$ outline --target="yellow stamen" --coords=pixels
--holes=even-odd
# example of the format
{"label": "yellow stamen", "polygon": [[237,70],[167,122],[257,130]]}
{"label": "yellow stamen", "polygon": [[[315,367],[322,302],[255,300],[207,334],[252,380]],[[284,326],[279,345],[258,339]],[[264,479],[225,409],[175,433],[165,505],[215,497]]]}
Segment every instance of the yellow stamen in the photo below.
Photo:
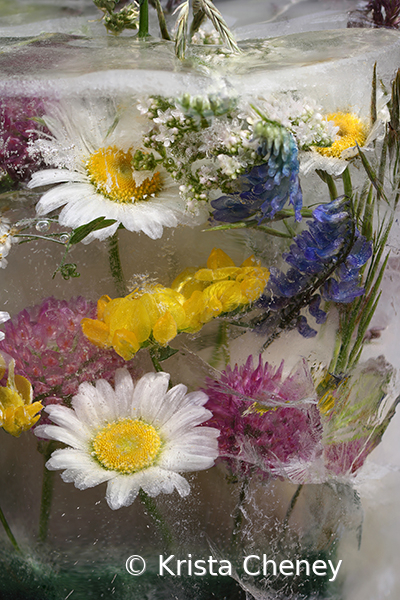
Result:
{"label": "yellow stamen", "polygon": [[319,153],[325,156],[340,158],[343,151],[353,147],[357,144],[361,147],[365,144],[366,138],[366,127],[359,118],[352,114],[348,113],[333,113],[326,116],[328,121],[333,121],[335,125],[340,128],[337,134],[339,136],[330,147],[322,148],[316,148]]}
{"label": "yellow stamen", "polygon": [[128,474],[136,472],[151,466],[155,461],[161,448],[162,442],[158,433],[153,426],[138,419],[127,418],[122,420],[108,424],[97,434],[92,443],[93,450],[92,454],[106,469],[118,471],[122,473]]}
{"label": "yellow stamen", "polygon": [[98,191],[113,201],[121,203],[132,203],[147,200],[153,195],[157,194],[162,188],[162,180],[159,172],[152,173],[151,179],[147,177],[139,183],[138,178],[141,178],[141,172],[137,172],[135,180],[132,163],[133,157],[131,150],[125,152],[119,149],[115,146],[111,146],[106,148],[101,148],[96,152],[91,155],[86,163],[86,168],[91,181]]}

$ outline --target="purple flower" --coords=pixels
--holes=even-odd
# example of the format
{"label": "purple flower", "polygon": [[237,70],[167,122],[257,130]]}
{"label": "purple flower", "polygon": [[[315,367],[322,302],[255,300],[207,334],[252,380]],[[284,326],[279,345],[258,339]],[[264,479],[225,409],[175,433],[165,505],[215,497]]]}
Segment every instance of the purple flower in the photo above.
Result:
{"label": "purple flower", "polygon": [[44,115],[44,105],[42,101],[34,98],[8,97],[0,101],[0,175],[3,170],[11,184],[26,180],[30,177],[33,172],[43,167],[43,163],[39,162],[30,156],[28,149],[30,141],[36,139],[37,133],[47,132],[47,128],[38,120]]}
{"label": "purple flower", "polygon": [[323,323],[326,316],[320,305],[321,299],[338,303],[349,303],[364,293],[364,288],[360,286],[360,269],[370,259],[372,252],[372,244],[358,230],[348,209],[348,203],[343,196],[329,203],[318,206],[313,212],[313,220],[307,222],[308,228],[295,237],[289,251],[282,256],[291,267],[285,273],[277,269],[271,268],[271,275],[268,286],[271,296],[263,296],[258,303],[261,307],[268,308],[260,328],[261,332],[269,332],[272,324],[275,328],[277,323],[276,312],[279,311],[280,329],[297,327],[300,333],[306,337],[316,335],[316,331],[309,326],[304,315],[300,315],[300,311],[307,306],[311,315],[316,319],[317,324]]}
{"label": "purple flower", "polygon": [[278,124],[260,122],[254,137],[259,140],[258,154],[265,161],[261,164],[256,166],[237,179],[237,191],[222,196],[211,202],[211,206],[215,209],[212,216],[213,220],[231,223],[249,219],[257,219],[259,223],[267,219],[271,220],[279,210],[282,210],[287,202],[294,207],[296,220],[301,221],[302,194],[298,175],[299,171],[298,152],[296,143],[291,133]]}
{"label": "purple flower", "polygon": [[86,381],[91,383],[98,379],[104,379],[113,384],[115,369],[126,366],[125,361],[112,350],[98,348],[88,341],[82,333],[80,323],[83,317],[96,318],[96,304],[80,297],[67,301],[51,297],[46,299],[39,305],[23,310],[4,325],[5,339],[0,342],[0,352],[4,352],[15,360],[15,372],[29,380],[32,384],[34,401],[40,401],[45,405],[51,403],[68,404],[73,395],[77,393],[79,385]]}
{"label": "purple flower", "polygon": [[277,369],[262,361],[261,356],[257,367],[253,368],[253,359],[250,355],[245,365],[227,369],[222,372],[219,380],[208,379],[205,391],[210,398],[206,406],[213,413],[213,417],[207,424],[220,429],[219,444],[220,457],[227,462],[234,474],[256,471],[263,474],[272,472],[284,475],[286,466],[296,460],[300,465],[311,462],[321,451],[320,443],[322,430],[313,382],[305,361],[301,362],[288,377],[283,377],[283,361]]}
{"label": "purple flower", "polygon": [[375,27],[399,28],[400,22],[400,0],[370,0],[370,1],[362,3],[359,8],[351,13],[348,25],[350,27],[366,27],[370,26]]}

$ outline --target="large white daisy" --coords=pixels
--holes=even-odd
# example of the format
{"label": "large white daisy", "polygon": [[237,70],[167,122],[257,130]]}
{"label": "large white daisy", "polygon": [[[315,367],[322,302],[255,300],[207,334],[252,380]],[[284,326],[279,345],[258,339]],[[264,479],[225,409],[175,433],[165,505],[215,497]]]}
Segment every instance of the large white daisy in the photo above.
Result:
{"label": "large white daisy", "polygon": [[145,132],[143,119],[134,108],[119,113],[111,102],[76,101],[49,108],[49,113],[43,118],[52,136],[44,134],[32,144],[31,153],[42,158],[51,168],[35,173],[28,184],[30,188],[55,184],[61,184],[43,194],[36,208],[38,215],[45,215],[63,206],[59,216],[59,224],[73,228],[86,224],[99,217],[116,220],[115,224],[91,233],[84,240],[85,244],[95,238],[103,240],[113,234],[121,223],[129,231],[138,232],[142,231],[152,239],[161,238],[164,227],[174,227],[181,223],[194,225],[195,217],[187,211],[185,202],[180,195],[178,186],[160,164],[154,164],[153,156],[143,148],[142,136]]}
{"label": "large white daisy", "polygon": [[217,442],[219,431],[211,427],[197,427],[213,415],[203,406],[209,398],[202,392],[187,393],[187,388],[180,383],[168,391],[169,375],[165,373],[147,373],[135,385],[127,369],[118,369],[115,378],[115,390],[104,380],[97,381],[96,386],[86,383],[80,385],[78,393],[72,400],[72,409],[58,405],[47,406],[46,410],[55,425],[38,426],[34,431],[38,436],[66,443],[68,448],[56,450],[46,464],[49,470],[64,470],[62,477],[65,482],[74,482],[78,490],[92,487],[108,481],[106,499],[111,509],[130,505],[135,499],[140,489],[153,498],[162,492],[171,493],[175,488],[183,498],[190,492],[188,481],[178,473],[209,469],[218,455]]}

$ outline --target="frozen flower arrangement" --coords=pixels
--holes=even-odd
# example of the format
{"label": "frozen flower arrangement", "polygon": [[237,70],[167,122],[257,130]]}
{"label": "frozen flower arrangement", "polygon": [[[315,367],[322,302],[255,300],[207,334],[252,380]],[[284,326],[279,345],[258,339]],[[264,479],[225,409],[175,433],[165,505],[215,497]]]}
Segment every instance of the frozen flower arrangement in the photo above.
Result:
{"label": "frozen flower arrangement", "polygon": [[288,202],[293,205],[299,220],[302,200],[298,176],[298,143],[301,148],[332,144],[334,127],[307,104],[293,103],[293,112],[278,112],[271,109],[267,102],[258,101],[257,107],[238,103],[234,98],[211,96],[207,98],[192,97],[187,94],[179,100],[154,97],[150,104],[140,103],[138,108],[155,124],[145,138],[145,144],[166,158],[167,168],[174,179],[181,182],[181,191],[191,203],[205,200],[215,189],[215,194],[222,191],[225,195],[213,201],[214,219],[229,222],[260,214],[260,219],[271,218]]}
{"label": "frozen flower arrangement", "polygon": [[[328,484],[324,489],[348,489],[370,453],[379,444],[395,410],[393,398],[394,369],[382,357],[364,362],[363,351],[371,336],[367,333],[379,300],[387,256],[385,250],[397,202],[399,156],[399,75],[389,103],[390,125],[378,118],[375,77],[372,113],[369,123],[355,113],[325,113],[315,100],[289,93],[251,99],[219,94],[135,97],[70,98],[70,102],[47,103],[39,120],[41,128],[22,142],[35,166],[29,171],[29,198],[36,200],[37,218],[22,219],[15,225],[4,218],[0,222],[0,266],[4,266],[12,242],[34,239],[57,240],[65,252],[58,270],[66,281],[79,275],[76,264],[65,264],[68,250],[81,242],[97,242],[79,250],[97,265],[99,243],[108,240],[112,279],[104,277],[102,294],[96,305],[83,297],[68,300],[46,299],[10,318],[1,312],[0,427],[15,437],[33,428],[45,459],[38,540],[45,542],[51,519],[52,470],[82,491],[107,483],[106,502],[114,510],[141,502],[164,536],[175,501],[190,494],[185,473],[205,471],[217,462],[226,466],[211,475],[220,478],[227,474],[230,488],[237,486],[239,502],[225,511],[233,519],[231,553],[239,552],[240,514],[245,518],[244,503],[255,513],[265,542],[279,549],[300,547],[300,536],[287,522],[306,483]],[[199,224],[244,260],[237,263],[225,251],[214,247],[205,265],[188,256],[181,272],[183,255],[179,226]],[[281,523],[276,502],[276,535],[268,536],[262,511],[257,511],[255,497],[262,485],[263,501],[269,502],[268,488],[280,484],[297,487]],[[132,281],[141,282],[128,289],[122,268],[130,242],[146,260],[148,251],[165,255],[157,262],[157,269],[166,267],[169,285],[160,285],[146,262],[145,273],[133,273]],[[189,31],[189,2],[179,4],[175,40],[181,56],[204,17],[218,19],[209,0],[192,3],[195,26]],[[284,361],[275,340],[287,331],[298,330],[305,337],[321,338],[321,325],[333,351],[311,367],[302,355],[308,350],[296,331],[287,337]],[[98,2],[114,31],[128,21],[143,36],[143,5],[117,10],[115,4]],[[368,146],[376,123],[384,131],[383,151],[379,143]],[[310,195],[304,176],[320,178],[317,195]],[[352,158],[359,162],[356,184],[352,181]],[[235,365],[228,355],[233,346],[241,357]],[[154,497],[179,492],[170,503]],[[49,231],[53,225],[72,229],[70,233]],[[10,541],[15,545],[4,517],[0,516]],[[119,248],[118,234],[122,228],[124,245]],[[268,363],[261,352],[270,345]],[[219,38],[224,39],[224,28],[219,20]],[[190,390],[175,381],[189,381]],[[39,235],[24,233],[34,227]]]}

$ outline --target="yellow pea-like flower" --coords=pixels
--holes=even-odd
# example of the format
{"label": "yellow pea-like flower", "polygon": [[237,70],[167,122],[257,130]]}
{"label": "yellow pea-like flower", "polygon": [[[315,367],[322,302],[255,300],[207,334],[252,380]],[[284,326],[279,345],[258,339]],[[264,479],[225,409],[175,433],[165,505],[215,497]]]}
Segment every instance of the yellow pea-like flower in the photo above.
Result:
{"label": "yellow pea-like flower", "polygon": [[116,330],[112,339],[112,345],[115,351],[123,358],[127,361],[132,359],[137,352],[141,346],[135,334],[132,332],[125,329],[119,329],[121,330]]}
{"label": "yellow pea-like flower", "polygon": [[102,348],[106,348],[111,346],[111,339],[109,327],[107,324],[101,321],[88,318],[84,318],[81,322],[82,331],[92,344]]}
{"label": "yellow pea-like flower", "polygon": [[[123,298],[111,302],[109,306],[111,306],[109,321],[110,334],[112,338],[117,330],[124,330],[131,331],[135,334],[136,338],[140,344],[148,340],[151,334],[151,321],[145,306],[140,298],[137,299]],[[106,315],[107,308],[104,315]]]}
{"label": "yellow pea-like flower", "polygon": [[158,343],[163,346],[167,345],[169,341],[171,341],[177,335],[178,331],[177,325],[171,313],[167,311],[164,315],[160,317],[153,327],[153,334],[154,340]]}
{"label": "yellow pea-like flower", "polygon": [[233,261],[222,249],[214,248],[211,252],[209,257],[207,261],[207,269],[217,269],[227,267],[234,267],[236,266]]}
{"label": "yellow pea-like flower", "polygon": [[194,333],[200,330],[203,325],[223,314],[232,312],[247,306],[259,298],[269,278],[269,271],[261,266],[254,256],[248,257],[239,268],[228,255],[220,249],[214,248],[209,257],[205,268],[187,268],[177,276],[170,287],[155,285],[143,291],[136,289],[124,298],[111,299],[107,296],[102,296],[98,302],[98,320],[86,319],[82,321],[83,332],[88,339],[97,345],[104,347],[113,346],[116,352],[128,360],[143,346],[152,342],[164,347],[180,332]]}
{"label": "yellow pea-like flower", "polygon": [[112,299],[108,296],[104,295],[98,300],[97,305],[97,317],[102,320],[104,313],[106,307]]}
{"label": "yellow pea-like flower", "polygon": [[[6,386],[0,386],[0,426],[6,431],[15,437],[19,437],[22,432],[31,428],[40,418],[40,411],[44,408],[40,401],[32,403],[33,395],[32,387],[29,381],[24,377],[14,373],[15,361],[13,360],[9,363],[7,383]],[[0,373],[1,379],[5,371],[4,359],[1,356]]]}

